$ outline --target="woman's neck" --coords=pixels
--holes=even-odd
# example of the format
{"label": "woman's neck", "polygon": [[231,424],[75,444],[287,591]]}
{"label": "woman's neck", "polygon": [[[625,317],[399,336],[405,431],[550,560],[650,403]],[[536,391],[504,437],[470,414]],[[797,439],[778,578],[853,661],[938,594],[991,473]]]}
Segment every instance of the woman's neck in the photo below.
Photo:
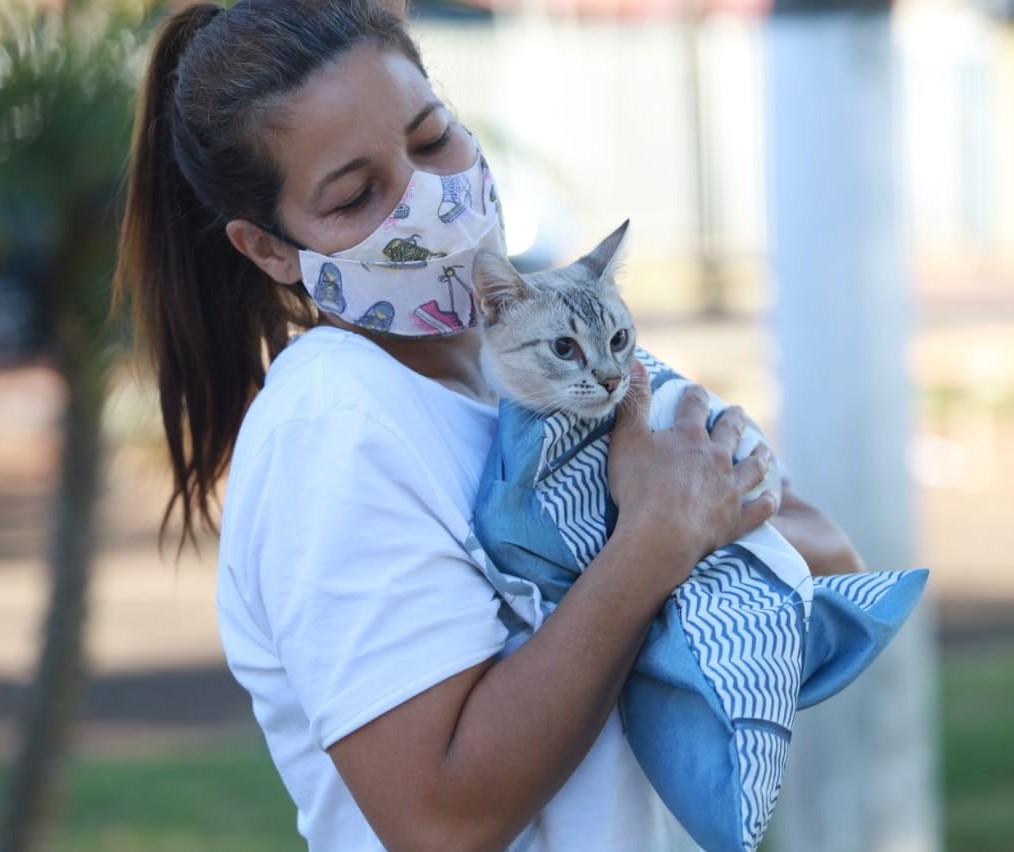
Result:
{"label": "woman's neck", "polygon": [[332,317],[325,317],[324,321],[366,337],[414,372],[438,382],[448,388],[480,402],[493,405],[498,399],[486,381],[481,369],[479,357],[481,342],[478,330],[472,329],[445,337],[433,336],[410,338],[375,334]]}
{"label": "woman's neck", "polygon": [[376,343],[393,357],[415,372],[434,380],[457,392],[481,402],[493,404],[496,400],[496,396],[489,387],[481,371],[479,356],[481,345],[478,331],[470,330],[446,337],[427,337],[416,339],[409,339],[385,337],[371,337]]}

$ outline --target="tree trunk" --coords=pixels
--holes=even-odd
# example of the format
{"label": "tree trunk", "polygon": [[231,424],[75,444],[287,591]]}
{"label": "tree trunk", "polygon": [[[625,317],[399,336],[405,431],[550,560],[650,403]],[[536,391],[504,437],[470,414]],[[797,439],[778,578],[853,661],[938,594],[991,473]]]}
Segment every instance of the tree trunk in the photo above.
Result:
{"label": "tree trunk", "polygon": [[44,631],[44,644],[23,716],[20,750],[12,771],[0,845],[1,852],[28,852],[51,847],[46,835],[52,829],[60,798],[63,761],[66,757],[86,673],[83,643],[88,580],[95,547],[95,520],[102,455],[101,412],[105,386],[104,360],[96,355],[94,342],[81,339],[84,335],[72,333],[77,340],[64,350],[63,372],[68,394],[64,422],[64,438],[60,477],[55,500],[49,559],[52,586]]}

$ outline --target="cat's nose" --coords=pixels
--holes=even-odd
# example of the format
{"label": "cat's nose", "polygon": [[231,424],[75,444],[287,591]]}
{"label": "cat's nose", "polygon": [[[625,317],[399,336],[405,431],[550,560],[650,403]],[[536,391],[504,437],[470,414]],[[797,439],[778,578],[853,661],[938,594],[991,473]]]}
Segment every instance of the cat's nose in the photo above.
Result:
{"label": "cat's nose", "polygon": [[596,377],[599,384],[611,395],[616,390],[620,383],[620,377],[612,377],[602,378]]}

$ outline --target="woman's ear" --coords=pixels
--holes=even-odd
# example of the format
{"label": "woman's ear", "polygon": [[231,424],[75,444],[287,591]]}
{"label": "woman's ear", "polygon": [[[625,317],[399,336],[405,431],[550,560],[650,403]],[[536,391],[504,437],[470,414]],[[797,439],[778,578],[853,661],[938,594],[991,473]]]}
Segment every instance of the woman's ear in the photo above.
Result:
{"label": "woman's ear", "polygon": [[247,257],[276,282],[287,285],[294,285],[302,279],[297,250],[249,220],[235,219],[229,221],[225,228],[228,239],[237,250]]}

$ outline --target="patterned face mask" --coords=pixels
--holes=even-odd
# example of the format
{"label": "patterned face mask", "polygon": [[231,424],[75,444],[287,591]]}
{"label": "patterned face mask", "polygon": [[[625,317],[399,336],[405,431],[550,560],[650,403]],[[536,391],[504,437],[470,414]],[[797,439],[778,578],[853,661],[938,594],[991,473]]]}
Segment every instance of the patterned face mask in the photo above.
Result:
{"label": "patterned face mask", "polygon": [[489,168],[480,152],[468,170],[454,175],[439,175],[415,170],[399,203],[377,230],[354,247],[328,256],[304,249],[299,252],[302,282],[319,308],[363,329],[403,336],[451,335],[476,326],[477,320],[471,277],[473,255],[480,247],[505,254],[503,223],[498,196]]}

